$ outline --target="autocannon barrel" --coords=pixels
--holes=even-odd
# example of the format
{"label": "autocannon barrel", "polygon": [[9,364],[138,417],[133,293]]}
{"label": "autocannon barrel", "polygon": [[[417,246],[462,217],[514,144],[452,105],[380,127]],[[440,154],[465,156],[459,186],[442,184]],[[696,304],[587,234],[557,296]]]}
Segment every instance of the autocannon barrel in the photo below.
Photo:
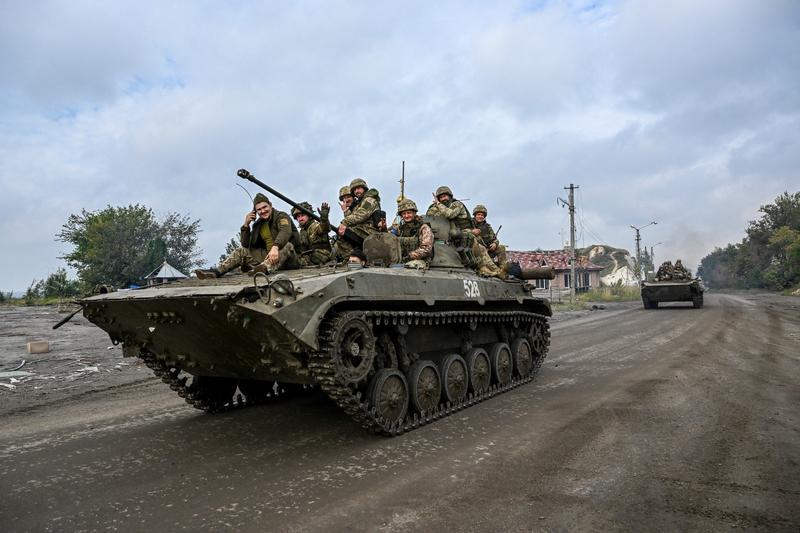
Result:
{"label": "autocannon barrel", "polygon": [[[314,212],[293,201],[276,190],[259,180],[245,169],[239,169],[236,174],[241,178],[249,181],[255,184],[281,199],[293,207],[304,213],[314,220],[321,221],[321,218]],[[356,247],[360,249],[363,245],[363,237],[362,237],[349,228],[346,228],[342,237]]]}
{"label": "autocannon barrel", "polygon": [[521,269],[521,278],[526,280],[545,279],[549,279],[551,280],[555,278],[555,271],[553,267],[548,266],[546,267],[533,267],[525,268]]}

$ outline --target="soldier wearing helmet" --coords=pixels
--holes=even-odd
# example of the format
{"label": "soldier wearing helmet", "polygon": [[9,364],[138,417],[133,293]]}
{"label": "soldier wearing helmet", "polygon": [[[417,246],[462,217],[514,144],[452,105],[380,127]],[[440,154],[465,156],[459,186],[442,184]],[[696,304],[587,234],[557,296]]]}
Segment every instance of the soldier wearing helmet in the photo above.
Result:
{"label": "soldier wearing helmet", "polygon": [[[381,209],[379,193],[376,189],[370,189],[363,178],[356,178],[350,182],[350,190],[354,198],[350,212],[345,214],[337,229],[337,233],[340,237],[344,235],[345,229],[349,228],[354,232],[362,237],[366,237],[378,231],[373,224],[373,213]],[[352,249],[352,245],[343,239],[339,239],[337,247],[340,257],[347,257]]]}
{"label": "soldier wearing helmet", "polygon": [[[328,218],[330,206],[323,202],[319,210],[321,221],[312,220],[309,215],[296,207],[291,212],[293,218],[297,221],[300,228],[299,235],[298,258],[301,266],[320,265],[328,262],[331,257],[331,245],[328,235],[331,229]],[[313,211],[312,205],[306,201],[298,204],[309,211]]]}
{"label": "soldier wearing helmet", "polygon": [[656,281],[672,281],[674,273],[674,268],[670,260],[664,261],[658,270],[655,277]]}
{"label": "soldier wearing helmet", "polygon": [[459,252],[465,265],[475,268],[479,274],[489,277],[505,278],[505,274],[494,262],[488,254],[485,247],[477,240],[472,232],[472,220],[467,209],[462,202],[453,198],[453,194],[450,188],[446,186],[440,186],[433,195],[435,200],[428,209],[427,216],[441,216],[447,219],[461,232],[461,236],[458,240],[457,245],[460,250]]}
{"label": "soldier wearing helmet", "polygon": [[676,280],[687,280],[691,279],[691,275],[690,271],[683,266],[681,259],[677,259],[673,268],[673,278]]}
{"label": "soldier wearing helmet", "polygon": [[299,265],[295,250],[299,243],[299,235],[287,213],[274,209],[269,199],[263,193],[258,193],[253,200],[254,208],[246,214],[244,223],[240,229],[240,246],[218,264],[218,266],[209,270],[195,270],[198,279],[217,278],[238,267],[244,272],[263,273],[286,269],[297,269]]}
{"label": "soldier wearing helmet", "polygon": [[398,204],[397,214],[402,219],[398,229],[398,237],[401,248],[401,259],[409,268],[426,269],[432,257],[433,251],[434,236],[430,226],[422,221],[415,202],[405,197]]}
{"label": "soldier wearing helmet", "polygon": [[466,230],[471,229],[471,219],[466,208],[462,202],[453,198],[453,194],[451,190],[448,186],[440,186],[433,195],[434,200],[427,212],[427,216],[441,216],[453,222],[458,230]]}
{"label": "soldier wearing helmet", "polygon": [[346,185],[341,187],[339,191],[339,198],[340,206],[343,212],[343,216],[347,216],[350,212],[353,202],[354,198],[350,189],[350,185]]}
{"label": "soldier wearing helmet", "polygon": [[488,212],[484,205],[478,203],[473,210],[473,226],[472,233],[481,240],[491,258],[503,269],[507,263],[505,246],[501,245],[492,227],[486,220]]}

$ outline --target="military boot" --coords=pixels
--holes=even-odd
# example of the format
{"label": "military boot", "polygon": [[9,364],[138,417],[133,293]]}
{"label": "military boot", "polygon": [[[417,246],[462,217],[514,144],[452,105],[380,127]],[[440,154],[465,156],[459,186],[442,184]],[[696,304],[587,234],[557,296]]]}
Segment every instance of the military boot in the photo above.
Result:
{"label": "military boot", "polygon": [[254,267],[252,269],[249,273],[251,276],[255,276],[260,273],[267,274],[271,274],[271,270],[266,262],[262,262]]}
{"label": "military boot", "polygon": [[212,279],[221,277],[222,274],[215,268],[205,270],[200,270],[200,269],[193,271],[198,279]]}

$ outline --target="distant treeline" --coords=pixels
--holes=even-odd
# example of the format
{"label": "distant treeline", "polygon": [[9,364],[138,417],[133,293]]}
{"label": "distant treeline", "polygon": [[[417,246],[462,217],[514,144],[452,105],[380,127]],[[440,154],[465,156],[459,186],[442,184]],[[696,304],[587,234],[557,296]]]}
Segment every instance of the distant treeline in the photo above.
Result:
{"label": "distant treeline", "polygon": [[792,194],[785,192],[771,204],[760,206],[761,218],[750,222],[743,240],[738,244],[730,244],[724,248],[716,248],[713,252],[702,259],[698,272],[708,286],[715,288],[764,288],[774,290],[781,290],[800,285],[800,192]]}

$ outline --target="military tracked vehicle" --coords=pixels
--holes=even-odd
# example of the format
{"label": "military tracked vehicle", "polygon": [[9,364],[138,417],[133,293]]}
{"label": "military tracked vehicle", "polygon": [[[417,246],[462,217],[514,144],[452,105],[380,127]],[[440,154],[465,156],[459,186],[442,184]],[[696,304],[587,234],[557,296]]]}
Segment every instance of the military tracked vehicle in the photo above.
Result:
{"label": "military tracked vehicle", "polygon": [[[123,355],[139,357],[190,405],[211,413],[270,401],[317,386],[364,428],[388,435],[397,435],[533,380],[548,352],[550,302],[533,294],[531,285],[523,279],[507,281],[483,278],[463,266],[456,247],[450,242],[455,230],[447,219],[429,218],[435,236],[434,255],[428,270],[408,269],[399,264],[399,240],[388,232],[369,236],[363,243],[369,266],[355,269],[341,266],[312,267],[266,275],[230,274],[217,279],[191,279],[160,286],[95,295],[81,300],[85,317],[108,333],[112,341],[123,345]],[[523,274],[527,278],[554,276],[551,268]]]}
{"label": "military tracked vehicle", "polygon": [[703,300],[704,286],[699,278],[684,280],[656,281],[647,281],[641,282],[641,295],[643,303],[645,309],[658,309],[659,303],[670,302],[691,302],[694,308],[701,308],[703,304]]}

